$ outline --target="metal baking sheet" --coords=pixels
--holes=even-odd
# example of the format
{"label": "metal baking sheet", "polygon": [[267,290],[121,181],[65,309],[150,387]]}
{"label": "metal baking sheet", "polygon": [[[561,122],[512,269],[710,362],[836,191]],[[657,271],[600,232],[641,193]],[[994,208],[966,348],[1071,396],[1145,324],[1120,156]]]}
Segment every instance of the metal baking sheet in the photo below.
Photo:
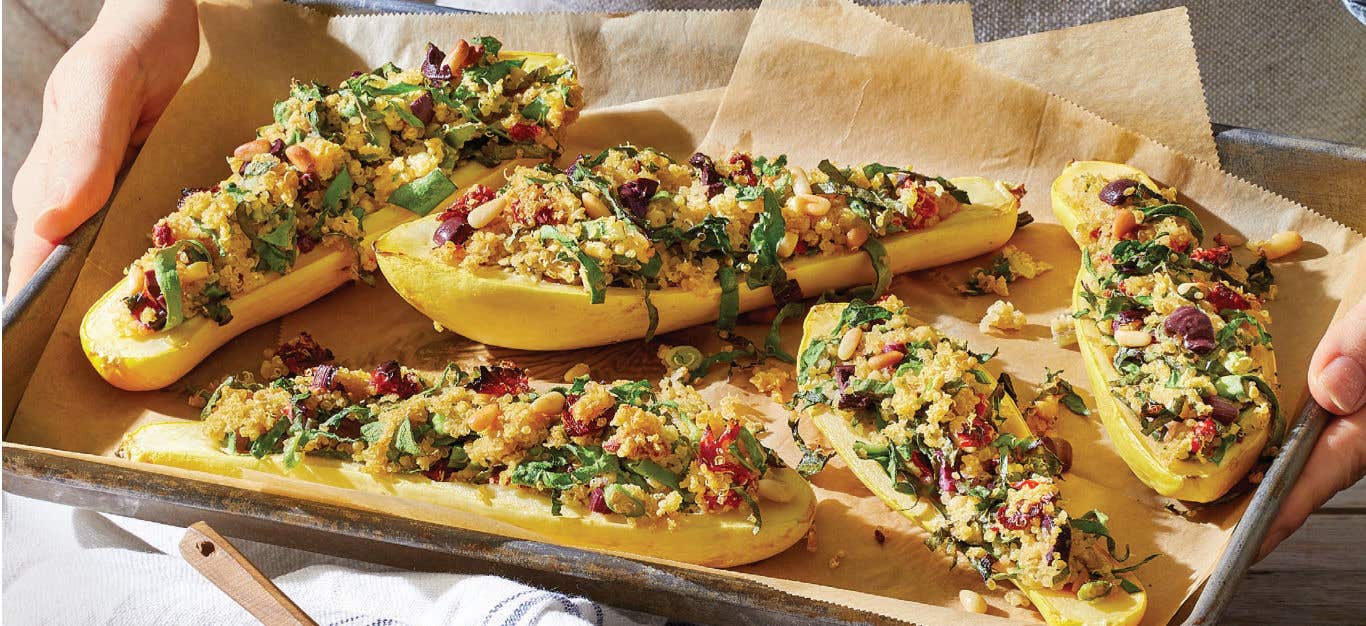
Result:
{"label": "metal baking sheet", "polygon": [[[753,582],[537,542],[519,540],[332,505],[298,500],[115,465],[93,456],[5,443],[3,447],[4,489],[17,494],[105,512],[183,526],[205,519],[227,535],[414,569],[495,574],[594,598],[616,606],[703,623],[884,623],[892,621],[877,615],[795,596]],[[1215,137],[1225,169],[1341,220],[1353,217],[1366,199],[1366,190],[1319,183],[1366,178],[1366,149],[1234,127],[1215,126]],[[3,373],[3,420],[7,428],[37,361],[71,289],[103,219],[103,211],[67,239],[25,288],[6,304],[3,317],[3,348],[7,363]],[[1255,494],[1214,572],[1198,596],[1187,603],[1186,624],[1215,624],[1246,572],[1284,496],[1297,477],[1328,417],[1312,400],[1301,411],[1280,454]],[[324,2],[367,12],[433,8],[400,0]]]}

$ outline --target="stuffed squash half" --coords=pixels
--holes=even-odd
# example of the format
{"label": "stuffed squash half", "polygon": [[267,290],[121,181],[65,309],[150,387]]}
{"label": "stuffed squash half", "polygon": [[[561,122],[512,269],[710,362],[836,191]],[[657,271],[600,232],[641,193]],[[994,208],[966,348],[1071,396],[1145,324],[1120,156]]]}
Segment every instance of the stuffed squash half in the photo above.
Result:
{"label": "stuffed squash half", "polygon": [[762,429],[754,411],[730,400],[713,409],[693,388],[668,377],[655,386],[646,381],[593,382],[583,375],[569,385],[533,392],[523,371],[508,364],[465,370],[450,365],[439,375],[420,373],[390,362],[364,372],[327,363],[331,355],[304,336],[281,348],[284,375],[265,385],[229,378],[220,385],[204,407],[201,423],[183,422],[147,425],[127,435],[120,448],[121,457],[237,477],[248,471],[280,475],[313,483],[403,497],[517,526],[557,543],[723,567],[758,561],[786,549],[806,534],[814,516],[814,495],[808,483],[756,439]]}
{"label": "stuffed squash half", "polygon": [[861,481],[892,508],[930,532],[929,546],[970,563],[990,586],[1007,580],[1025,593],[1049,624],[1138,624],[1146,608],[1146,594],[1131,573],[1138,565],[1120,567],[1114,554],[1116,544],[1105,525],[1106,517],[1096,510],[1074,518],[1063,507],[1058,485],[1063,468],[1051,440],[1033,437],[1005,385],[993,380],[982,366],[991,356],[971,352],[966,346],[914,320],[899,300],[889,296],[878,303],[820,304],[806,317],[798,367],[798,392],[794,401]]}
{"label": "stuffed squash half", "polygon": [[1192,210],[1176,202],[1176,190],[1163,189],[1144,173],[1126,165],[1106,162],[1074,162],[1052,184],[1052,204],[1055,213],[1082,249],[1083,261],[1073,293],[1077,336],[1104,426],[1124,460],[1137,477],[1162,495],[1193,502],[1210,502],[1221,497],[1246,476],[1268,445],[1278,445],[1284,428],[1276,394],[1276,367],[1265,300],[1274,294],[1273,278],[1264,258],[1244,268],[1234,262],[1229,245],[1202,247],[1203,229]]}
{"label": "stuffed squash half", "polygon": [[429,43],[421,70],[403,70],[389,63],[371,72],[357,72],[336,88],[295,82],[288,97],[274,106],[274,120],[227,159],[232,174],[212,188],[184,190],[175,211],[153,225],[153,247],[128,267],[126,280],[112,287],[86,314],[79,331],[87,357],[105,380],[127,390],[150,390],[168,386],[230,339],[255,326],[295,310],[376,267],[371,249],[373,237],[398,224],[425,215],[476,183],[499,184],[502,164],[552,158],[558,149],[555,133],[574,119],[583,102],[574,67],[559,55],[502,51],[497,39],[486,37],[461,42],[450,58]]}
{"label": "stuffed squash half", "polygon": [[[893,274],[970,258],[1002,246],[1015,231],[1021,188],[981,178],[931,178],[906,169],[873,163],[849,169],[825,161],[810,172],[787,164],[785,159],[734,153],[720,162],[698,152],[683,163],[653,149],[624,145],[576,160],[565,172],[546,165],[516,168],[501,189],[474,187],[443,212],[390,231],[376,243],[376,258],[387,280],[409,302],[440,325],[479,342],[518,349],[551,350],[603,345],[717,320],[722,331],[734,328],[738,313],[870,282],[883,291]],[[520,318],[535,313],[535,324]]]}

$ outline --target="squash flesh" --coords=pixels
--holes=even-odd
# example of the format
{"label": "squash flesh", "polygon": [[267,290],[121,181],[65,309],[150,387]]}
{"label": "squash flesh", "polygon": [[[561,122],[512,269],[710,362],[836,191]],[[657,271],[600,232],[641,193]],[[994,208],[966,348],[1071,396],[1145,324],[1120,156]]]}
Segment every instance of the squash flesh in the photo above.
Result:
{"label": "squash flesh", "polygon": [[[471,271],[451,266],[433,254],[432,234],[439,222],[439,216],[429,216],[390,231],[376,243],[376,256],[387,281],[415,308],[447,329],[484,344],[527,350],[559,350],[597,346],[644,337],[650,321],[642,290],[608,287],[604,303],[592,304],[583,286],[547,283],[489,267]],[[1014,232],[1019,199],[1000,183],[981,178],[957,178],[950,181],[968,193],[973,202],[929,229],[896,234],[882,239],[891,273],[901,273],[941,265],[977,256],[1002,246]],[[808,257],[784,263],[788,276],[798,281],[805,297],[811,297],[829,290],[873,282],[874,275],[866,254],[857,252],[831,257]],[[706,293],[669,288],[652,291],[649,298],[659,314],[658,334],[713,321],[718,317],[720,286],[715,286]],[[770,289],[751,290],[742,283],[739,289],[739,309],[742,313],[774,304]],[[528,325],[520,315],[535,311],[537,322]]]}
{"label": "squash flesh", "polygon": [[[1120,377],[1113,364],[1116,349],[1103,341],[1101,332],[1091,320],[1079,318],[1074,321],[1078,343],[1096,400],[1102,423],[1117,451],[1136,477],[1163,496],[1194,502],[1209,502],[1219,498],[1241,480],[1257,461],[1270,436],[1270,427],[1265,421],[1247,422],[1255,429],[1246,438],[1230,445],[1220,464],[1163,459],[1159,443],[1142,433],[1142,420],[1132,409],[1108,392],[1110,381]],[[1130,178],[1155,189],[1161,188],[1144,172],[1124,164],[1091,161],[1070,163],[1052,184],[1051,197],[1054,213],[1080,246],[1084,246],[1088,234],[1077,231],[1085,221],[1081,202],[1071,194],[1073,180],[1081,176],[1097,176],[1107,179]],[[1276,385],[1274,355],[1269,351],[1258,351],[1252,355],[1258,362],[1271,385]],[[1082,292],[1082,268],[1078,273],[1073,292],[1073,309],[1085,308]]]}
{"label": "squash flesh", "polygon": [[[178,380],[225,343],[254,327],[292,312],[332,291],[351,280],[356,255],[348,246],[332,243],[301,255],[288,274],[269,277],[256,289],[228,301],[234,317],[229,323],[221,326],[203,316],[194,317],[167,331],[145,334],[124,323],[129,313],[120,300],[127,292],[122,282],[114,285],[95,302],[83,318],[80,329],[82,346],[91,365],[110,384],[129,391],[146,391],[164,388]],[[471,184],[501,185],[503,168],[535,163],[534,159],[510,160],[499,167],[491,168],[471,162],[456,169],[449,178],[459,189],[442,202],[447,204]],[[379,235],[400,224],[416,219],[417,215],[394,205],[387,205],[364,217],[365,236],[358,245],[370,247]],[[538,52],[503,51],[501,57],[525,59],[527,68],[548,66],[558,61],[558,55]]]}
{"label": "squash flesh", "polygon": [[[868,443],[852,425],[853,413],[822,405],[808,409],[807,414],[828,443],[862,483],[889,507],[929,531],[942,517],[936,508],[928,502],[927,497],[916,498],[896,490],[893,481],[876,461],[858,457],[855,443]],[[1101,599],[1089,602],[1080,600],[1072,593],[1011,581],[1027,596],[1049,624],[1062,625],[1101,624],[1119,626],[1139,623],[1146,608],[1146,592],[1132,594],[1116,589]],[[813,307],[803,324],[803,334],[798,354],[804,354],[810,342],[831,332],[839,322],[845,304],[824,304]],[[1005,418],[1000,429],[1018,437],[1032,436],[1019,409],[1008,395],[1000,401],[1000,414]],[[1122,577],[1137,585],[1137,581],[1131,574]]]}
{"label": "squash flesh", "polygon": [[292,470],[287,470],[277,454],[260,459],[247,455],[226,454],[204,435],[196,422],[146,424],[126,436],[120,447],[121,455],[131,460],[234,477],[253,471],[304,482],[398,497],[444,507],[454,513],[476,515],[527,530],[541,540],[590,549],[629,553],[714,567],[731,567],[760,560],[781,552],[805,536],[815,515],[815,496],[809,484],[790,468],[773,468],[768,477],[781,481],[793,497],[785,504],[759,499],[763,523],[756,534],[746,506],[720,514],[700,514],[680,516],[676,527],[629,527],[625,522],[565,504],[563,517],[552,516],[550,499],[529,489],[455,482],[436,482],[416,474],[387,475],[381,478],[360,470],[355,464],[331,458],[309,456]]}

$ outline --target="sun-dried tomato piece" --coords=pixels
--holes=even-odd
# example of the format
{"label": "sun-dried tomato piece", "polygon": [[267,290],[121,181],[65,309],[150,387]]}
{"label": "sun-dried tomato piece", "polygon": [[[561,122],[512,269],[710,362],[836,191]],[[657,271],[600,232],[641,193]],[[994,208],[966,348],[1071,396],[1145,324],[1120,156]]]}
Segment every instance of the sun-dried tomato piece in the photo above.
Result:
{"label": "sun-dried tomato piece", "polygon": [[1238,310],[1246,310],[1251,306],[1247,299],[1229,287],[1221,283],[1213,283],[1205,295],[1205,300],[1221,311],[1229,309]]}
{"label": "sun-dried tomato piece", "polygon": [[[606,427],[615,415],[619,405],[613,405],[599,415],[590,420],[581,420],[575,417],[572,411],[572,407],[581,396],[572,394],[566,397],[566,406],[561,415],[561,419],[566,434],[572,437],[580,437],[587,436],[600,431]],[[610,452],[616,452],[620,445],[620,441],[610,440],[603,443],[603,448]]]}
{"label": "sun-dried tomato piece", "polygon": [[729,177],[735,182],[742,185],[753,186],[758,184],[758,177],[753,170],[752,160],[748,155],[740,153],[735,153],[730,156],[727,163],[732,166],[732,171]]}
{"label": "sun-dried tomato piece", "polygon": [[731,474],[736,483],[744,483],[757,478],[752,471],[742,465],[725,460],[725,454],[731,444],[735,442],[738,438],[741,426],[737,421],[731,420],[718,438],[710,428],[706,430],[699,445],[699,461],[706,467],[714,472]]}
{"label": "sun-dried tomato piece", "polygon": [[283,344],[277,349],[275,356],[279,357],[291,375],[299,375],[313,367],[330,362],[335,358],[331,350],[321,346],[306,332],[302,332],[299,336]]}
{"label": "sun-dried tomato piece", "polygon": [[469,388],[477,393],[495,395],[512,395],[524,393],[530,390],[527,373],[519,367],[504,365],[490,366],[481,366],[477,377],[469,384]]}
{"label": "sun-dried tomato piece", "polygon": [[613,513],[606,503],[604,487],[596,487],[590,492],[588,501],[589,509],[594,512],[605,514]]}
{"label": "sun-dried tomato piece", "polygon": [[531,140],[540,134],[542,130],[540,126],[526,123],[517,123],[508,129],[508,135],[513,141],[520,142],[526,142]]}
{"label": "sun-dried tomato piece", "polygon": [[172,245],[176,240],[171,228],[163,222],[158,222],[153,229],[153,241],[156,246],[161,247],[166,247]]}
{"label": "sun-dried tomato piece", "polygon": [[1218,267],[1225,267],[1231,262],[1232,256],[1230,247],[1226,245],[1222,245],[1211,248],[1200,248],[1195,250],[1190,253],[1191,258],[1200,261],[1214,265]]}
{"label": "sun-dried tomato piece", "polygon": [[375,389],[375,395],[397,395],[401,398],[407,398],[422,391],[422,384],[411,373],[405,374],[397,361],[389,361],[380,365],[373,370],[371,376],[371,383]]}

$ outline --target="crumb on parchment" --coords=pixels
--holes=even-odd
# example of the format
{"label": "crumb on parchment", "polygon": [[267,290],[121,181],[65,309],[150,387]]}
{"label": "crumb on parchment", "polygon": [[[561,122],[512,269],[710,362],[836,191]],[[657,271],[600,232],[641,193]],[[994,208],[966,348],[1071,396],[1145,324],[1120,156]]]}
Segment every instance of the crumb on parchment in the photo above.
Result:
{"label": "crumb on parchment", "polygon": [[994,330],[1013,331],[1024,327],[1027,323],[1027,317],[1015,308],[1013,304],[1005,300],[997,300],[988,309],[979,323],[979,330],[986,335]]}

